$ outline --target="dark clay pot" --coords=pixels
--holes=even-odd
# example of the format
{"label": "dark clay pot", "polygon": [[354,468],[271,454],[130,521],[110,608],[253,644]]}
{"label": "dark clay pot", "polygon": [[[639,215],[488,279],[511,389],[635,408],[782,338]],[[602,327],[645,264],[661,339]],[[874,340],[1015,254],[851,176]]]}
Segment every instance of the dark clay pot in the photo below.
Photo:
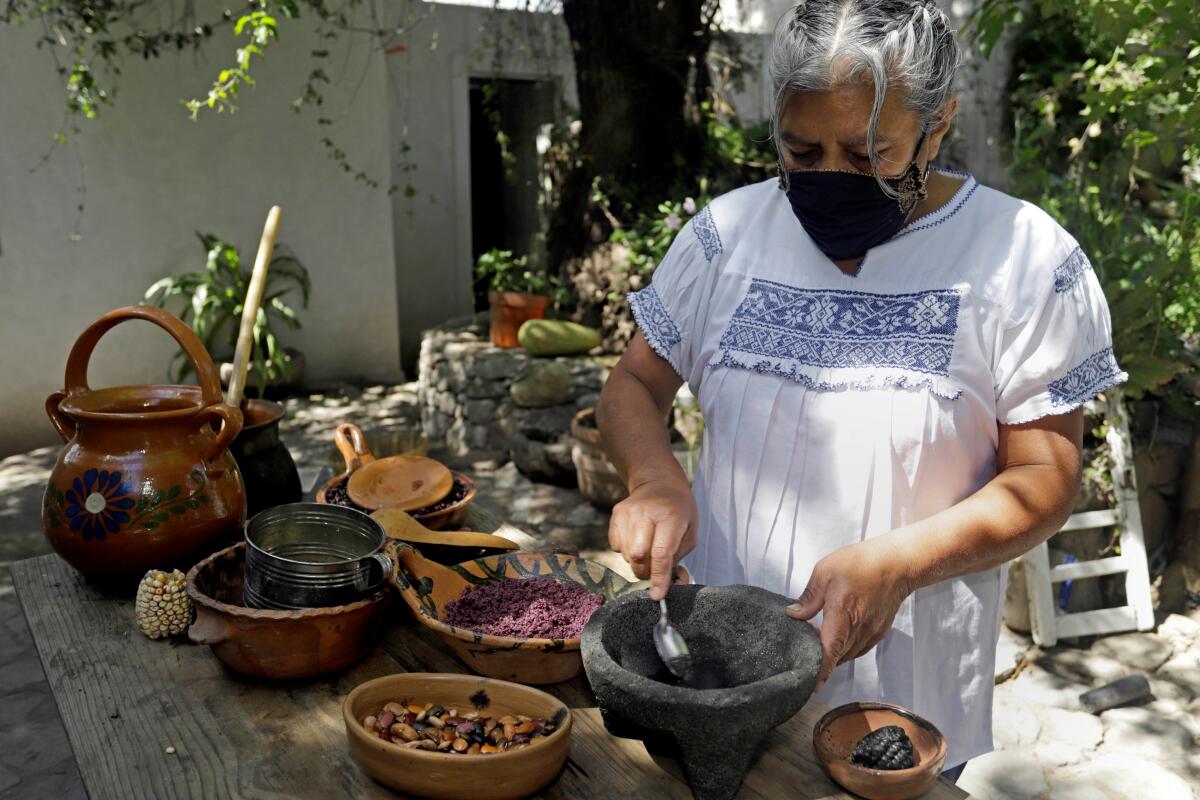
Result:
{"label": "dark clay pot", "polygon": [[244,401],[241,406],[244,422],[241,432],[234,440],[230,449],[238,465],[246,489],[248,518],[265,509],[284,504],[298,502],[302,499],[301,483],[296,466],[288,450],[279,437],[279,424],[284,413],[283,407],[272,401],[253,399]]}

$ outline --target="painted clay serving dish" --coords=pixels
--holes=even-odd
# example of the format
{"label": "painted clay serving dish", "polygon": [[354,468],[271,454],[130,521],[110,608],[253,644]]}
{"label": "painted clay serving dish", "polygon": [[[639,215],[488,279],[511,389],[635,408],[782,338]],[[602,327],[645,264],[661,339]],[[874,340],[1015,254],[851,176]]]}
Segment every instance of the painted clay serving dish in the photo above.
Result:
{"label": "painted clay serving dish", "polygon": [[387,623],[392,590],[386,586],[369,598],[345,605],[289,611],[248,608],[243,603],[245,552],[244,542],[215,553],[194,566],[187,574],[185,588],[196,609],[196,618],[188,631],[189,640],[209,645],[217,658],[234,671],[258,678],[282,680],[308,678],[344,669],[369,654],[379,641]]}
{"label": "painted clay serving dish", "polygon": [[590,592],[603,595],[606,602],[646,587],[645,582],[631,582],[600,564],[560,553],[514,552],[471,560],[452,566],[442,566],[423,557],[411,547],[401,542],[388,546],[396,566],[393,581],[405,602],[420,621],[435,632],[470,669],[483,675],[528,684],[549,684],[570,680],[583,672],[579,638],[560,639],[495,636],[456,627],[445,621],[445,604],[460,597],[465,589],[497,581],[548,578],[577,585]]}
{"label": "painted clay serving dish", "polygon": [[[316,502],[342,504],[369,514],[373,509],[360,506],[350,498],[348,485],[351,475],[365,465],[375,461],[375,457],[368,448],[365,435],[359,427],[351,423],[342,423],[335,431],[335,443],[344,460],[345,470],[327,482],[316,493]],[[414,509],[409,512],[425,527],[431,530],[455,529],[463,524],[470,504],[478,493],[475,485],[465,474],[452,472],[452,488],[447,496],[427,507]]]}
{"label": "painted clay serving dish", "polygon": [[[417,673],[403,673],[376,678],[353,689],[343,703],[343,716],[352,755],[375,780],[406,795],[453,800],[469,797],[509,800],[529,796],[553,780],[564,765],[569,752],[573,716],[563,703],[549,694],[527,686],[470,675]],[[361,723],[365,717],[377,714],[386,703],[405,700],[479,712],[483,716],[523,715],[546,719],[559,719],[557,730],[535,745],[488,755],[451,754],[404,747],[370,735]]]}

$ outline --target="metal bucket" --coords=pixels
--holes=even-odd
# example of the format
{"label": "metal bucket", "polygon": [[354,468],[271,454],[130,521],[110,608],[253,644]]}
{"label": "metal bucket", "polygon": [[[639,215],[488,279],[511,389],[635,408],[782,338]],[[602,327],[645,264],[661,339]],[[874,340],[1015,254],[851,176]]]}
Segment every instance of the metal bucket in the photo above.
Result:
{"label": "metal bucket", "polygon": [[274,507],[258,513],[246,524],[245,537],[247,545],[245,566],[244,601],[248,607],[287,610],[344,605],[368,598],[382,587],[392,571],[392,560],[382,553],[387,536],[380,524],[364,513],[340,506],[314,503],[294,503]]}

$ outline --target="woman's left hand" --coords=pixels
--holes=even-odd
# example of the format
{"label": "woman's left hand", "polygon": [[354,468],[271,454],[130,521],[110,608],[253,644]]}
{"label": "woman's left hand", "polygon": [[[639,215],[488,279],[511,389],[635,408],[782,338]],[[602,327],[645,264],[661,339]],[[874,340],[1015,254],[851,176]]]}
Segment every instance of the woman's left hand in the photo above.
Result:
{"label": "woman's left hand", "polygon": [[803,593],[786,611],[794,619],[809,620],[823,610],[822,623],[818,627],[824,657],[816,688],[823,685],[837,665],[855,659],[877,644],[889,631],[900,604],[912,591],[905,571],[903,554],[893,540],[885,535],[838,549],[818,562]]}

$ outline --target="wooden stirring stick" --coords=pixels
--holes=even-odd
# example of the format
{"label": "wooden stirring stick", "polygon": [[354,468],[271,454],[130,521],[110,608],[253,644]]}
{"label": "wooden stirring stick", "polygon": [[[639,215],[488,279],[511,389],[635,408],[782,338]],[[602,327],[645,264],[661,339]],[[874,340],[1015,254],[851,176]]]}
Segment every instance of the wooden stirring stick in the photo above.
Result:
{"label": "wooden stirring stick", "polygon": [[380,523],[389,537],[414,544],[430,544],[512,550],[519,550],[519,545],[503,537],[485,533],[461,531],[444,532],[430,530],[406,512],[395,509],[388,508],[377,510],[370,516]]}
{"label": "wooden stirring stick", "polygon": [[[255,263],[244,303],[233,365],[233,373],[227,390],[226,403],[235,407],[240,407],[245,386],[251,353],[254,345],[253,330],[263,296],[267,274],[277,235],[281,213],[280,206],[273,206],[270,210],[264,227]],[[260,392],[266,389],[260,386]]]}

